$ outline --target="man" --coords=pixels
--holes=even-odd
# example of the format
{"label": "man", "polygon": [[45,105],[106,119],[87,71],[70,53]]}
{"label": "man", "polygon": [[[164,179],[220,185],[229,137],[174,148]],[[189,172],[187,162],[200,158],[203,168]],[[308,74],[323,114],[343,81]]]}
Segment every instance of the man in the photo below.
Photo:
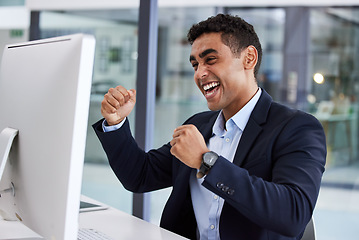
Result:
{"label": "man", "polygon": [[194,69],[194,80],[207,101],[210,111],[197,114],[188,119],[184,124],[174,130],[173,139],[161,148],[145,152],[139,148],[131,135],[127,118],[136,103],[136,91],[126,89],[120,86],[109,90],[102,103],[101,112],[105,119],[96,123],[94,127],[108,157],[112,168],[124,187],[133,192],[146,192],[173,186],[173,189],[164,209],[161,220],[162,227],[191,239],[243,239],[247,240],[266,239],[300,239],[314,209],[318,194],[326,156],[325,137],[320,123],[313,116],[297,110],[293,110],[274,102],[268,94],[257,86],[256,77],[261,59],[261,47],[257,36],[252,26],[238,17],[220,14],[193,26],[188,33],[188,39],[192,46],[190,61]]}

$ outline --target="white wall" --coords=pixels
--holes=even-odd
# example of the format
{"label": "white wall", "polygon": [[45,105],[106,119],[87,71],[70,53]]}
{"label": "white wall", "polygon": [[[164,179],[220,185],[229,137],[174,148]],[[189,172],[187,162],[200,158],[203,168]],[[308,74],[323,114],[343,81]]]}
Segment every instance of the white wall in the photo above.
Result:
{"label": "white wall", "polygon": [[254,0],[250,1],[246,0],[224,0],[220,1],[216,0],[203,0],[199,1],[187,0],[174,1],[170,0],[158,0],[159,6],[167,6],[165,7],[174,6],[206,6],[210,5],[215,6],[231,6],[235,7],[236,6],[240,7],[251,6],[331,6],[335,5],[342,6],[348,6],[359,5],[358,0]]}
{"label": "white wall", "polygon": [[34,10],[53,10],[62,9],[66,10],[95,9],[101,9],[122,8],[131,8],[139,6],[139,0],[99,0],[101,1],[95,0],[26,0],[26,5],[29,9]]}
{"label": "white wall", "polygon": [[[3,52],[4,45],[11,44],[20,42],[24,42],[28,40],[28,32],[30,21],[29,22],[30,15],[28,10],[24,7],[0,7],[0,64]],[[17,30],[22,31],[22,35],[18,35],[14,36],[11,34],[11,30]]]}
{"label": "white wall", "polygon": [[[191,6],[252,6],[334,6],[332,5],[341,6],[358,6],[359,4],[358,0],[255,0],[251,1],[245,0],[224,0],[220,1],[216,0],[202,0],[198,1],[188,0],[181,0],[177,1],[169,0],[158,0],[158,4],[160,7]],[[102,1],[94,0],[58,0],[54,1],[48,0],[26,0],[27,7],[32,10],[44,10],[67,9],[98,9],[121,8],[127,8],[138,7],[139,3],[139,0],[100,0]]]}
{"label": "white wall", "polygon": [[28,28],[30,23],[29,19],[30,15],[29,10],[25,7],[19,7],[15,6],[17,7],[0,7],[0,29],[19,29]]}

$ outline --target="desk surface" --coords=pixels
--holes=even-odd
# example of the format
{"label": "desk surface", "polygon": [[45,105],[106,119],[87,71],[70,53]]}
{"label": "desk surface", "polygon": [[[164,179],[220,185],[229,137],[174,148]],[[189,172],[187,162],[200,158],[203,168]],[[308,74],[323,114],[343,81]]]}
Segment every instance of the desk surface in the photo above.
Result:
{"label": "desk surface", "polygon": [[[92,228],[104,233],[111,238],[121,240],[143,239],[150,240],[182,240],[186,239],[182,237],[148,222],[113,208],[109,207],[109,209],[89,212],[83,212],[79,214],[79,228]],[[0,222],[0,239],[29,239],[39,237],[38,235],[19,222],[15,221],[5,221],[1,219]],[[84,201],[89,201],[86,197]],[[92,200],[90,202],[99,203]]]}

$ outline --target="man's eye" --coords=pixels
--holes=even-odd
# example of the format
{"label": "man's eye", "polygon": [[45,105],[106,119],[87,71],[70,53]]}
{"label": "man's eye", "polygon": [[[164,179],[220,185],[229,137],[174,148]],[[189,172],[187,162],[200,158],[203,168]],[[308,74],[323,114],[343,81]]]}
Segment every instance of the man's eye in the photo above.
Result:
{"label": "man's eye", "polygon": [[192,67],[196,70],[198,66],[198,63],[192,63]]}
{"label": "man's eye", "polygon": [[206,62],[209,64],[213,64],[216,60],[216,58],[214,57],[210,57],[206,59]]}

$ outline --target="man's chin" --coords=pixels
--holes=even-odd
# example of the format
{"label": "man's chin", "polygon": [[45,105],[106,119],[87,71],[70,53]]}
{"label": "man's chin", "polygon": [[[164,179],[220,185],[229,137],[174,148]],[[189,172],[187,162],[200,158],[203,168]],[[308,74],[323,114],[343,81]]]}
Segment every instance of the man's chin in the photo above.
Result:
{"label": "man's chin", "polygon": [[207,105],[209,109],[209,110],[214,111],[218,111],[222,109],[218,106],[213,104],[209,104],[207,101]]}

